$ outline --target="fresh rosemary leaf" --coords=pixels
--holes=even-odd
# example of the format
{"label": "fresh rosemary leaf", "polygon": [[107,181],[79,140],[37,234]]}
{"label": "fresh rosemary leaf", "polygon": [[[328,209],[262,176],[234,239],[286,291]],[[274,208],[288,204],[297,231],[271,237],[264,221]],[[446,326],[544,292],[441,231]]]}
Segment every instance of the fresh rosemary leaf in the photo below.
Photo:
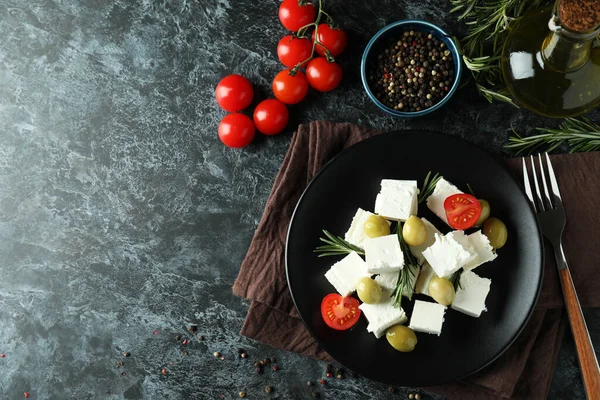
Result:
{"label": "fresh rosemary leaf", "polygon": [[460,276],[464,270],[460,269],[459,270],[452,274],[449,278],[450,281],[454,287],[455,290],[458,290],[460,287],[461,289],[460,282]]}
{"label": "fresh rosemary leaf", "polygon": [[406,297],[411,301],[414,289],[412,284],[417,273],[419,273],[421,266],[410,251],[409,246],[404,241],[402,234],[402,230],[401,223],[398,224],[395,230],[404,256],[405,263],[403,269],[400,270],[397,285],[392,295],[394,299],[393,303],[395,307],[400,307],[403,293],[406,293]]}
{"label": "fresh rosemary leaf", "polygon": [[314,250],[315,253],[319,253],[319,257],[328,256],[345,255],[350,253],[354,251],[360,255],[364,255],[364,250],[358,247],[351,244],[342,238],[338,236],[332,234],[326,230],[322,230],[325,237],[321,237],[320,241],[326,244],[318,247]]}
{"label": "fresh rosemary leaf", "polygon": [[472,196],[476,197],[476,196],[472,188],[468,182],[466,185],[469,192]]}
{"label": "fresh rosemary leaf", "polygon": [[433,192],[437,183],[442,177],[439,173],[434,174],[431,178],[431,171],[429,171],[426,176],[424,180],[423,185],[418,196],[418,202],[419,204],[426,200]]}

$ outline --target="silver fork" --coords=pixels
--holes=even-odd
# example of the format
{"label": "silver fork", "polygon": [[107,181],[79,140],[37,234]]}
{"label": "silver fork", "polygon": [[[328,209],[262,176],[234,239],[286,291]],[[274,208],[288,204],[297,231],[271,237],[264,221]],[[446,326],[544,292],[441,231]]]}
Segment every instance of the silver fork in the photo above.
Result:
{"label": "silver fork", "polygon": [[[589,334],[564,253],[562,243],[563,232],[566,224],[566,216],[556,178],[549,156],[545,152],[546,168],[540,153],[537,158],[539,171],[537,171],[535,159],[532,155],[530,160],[535,192],[534,195],[530,182],[526,159],[523,158],[523,170],[525,191],[534,208],[543,234],[552,245],[558,268],[562,289],[571,327],[575,341],[577,351],[588,399],[600,400],[600,370]],[[540,189],[538,174],[541,178],[543,189],[543,197]],[[550,183],[551,193],[548,188],[547,179]]]}

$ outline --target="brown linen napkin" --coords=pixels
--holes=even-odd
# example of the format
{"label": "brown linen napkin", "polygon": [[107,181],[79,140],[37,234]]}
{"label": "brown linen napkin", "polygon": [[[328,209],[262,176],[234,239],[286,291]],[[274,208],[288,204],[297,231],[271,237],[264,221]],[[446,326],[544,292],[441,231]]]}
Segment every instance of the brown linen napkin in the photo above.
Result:
{"label": "brown linen napkin", "polygon": [[[305,125],[301,125],[293,138],[266,205],[265,210],[233,288],[235,295],[253,299],[241,332],[244,335],[275,347],[323,360],[331,360],[330,356],[320,349],[299,318],[292,301],[286,281],[284,261],[285,240],[290,219],[301,193],[320,168],[341,151],[357,142],[380,132],[351,124],[336,124],[320,121]],[[544,282],[537,308],[517,341],[493,365],[461,382],[426,389],[451,398],[460,397],[464,399],[544,398],[547,393],[566,324],[560,287],[552,253],[547,249]],[[595,271],[600,264],[600,257],[591,247],[600,241],[600,232],[595,228],[600,220],[600,211],[594,204],[600,189],[600,153],[553,156],[552,160],[559,182],[569,221],[592,221],[596,223],[570,223],[566,228],[565,250],[569,260],[575,284],[583,307],[600,307],[600,295],[594,290],[599,280]],[[519,158],[506,161],[509,167],[519,179],[521,172]]]}

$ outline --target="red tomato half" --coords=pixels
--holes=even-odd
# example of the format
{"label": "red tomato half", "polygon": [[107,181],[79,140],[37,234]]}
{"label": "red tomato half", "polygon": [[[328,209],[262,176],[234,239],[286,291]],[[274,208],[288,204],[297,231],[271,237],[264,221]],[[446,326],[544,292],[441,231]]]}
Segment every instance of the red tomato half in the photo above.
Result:
{"label": "red tomato half", "polygon": [[322,92],[328,92],[336,88],[340,83],[342,79],[342,68],[336,62],[329,62],[323,57],[315,57],[308,65],[306,71],[306,76],[311,87]]}
{"label": "red tomato half", "polygon": [[294,33],[304,26],[309,24],[315,21],[317,13],[316,7],[310,2],[301,6],[299,4],[299,0],[284,0],[279,7],[279,18],[284,27]]}
{"label": "red tomato half", "polygon": [[474,196],[467,194],[455,194],[446,198],[444,202],[444,207],[449,225],[453,228],[459,230],[465,230],[475,225],[481,214],[482,209],[479,201]]}
{"label": "red tomato half", "polygon": [[345,330],[349,329],[356,324],[360,316],[359,301],[351,297],[344,297],[336,293],[332,293],[324,297],[321,304],[321,315],[326,324],[330,327],[337,330]]}
{"label": "red tomato half", "polygon": [[251,143],[255,135],[255,128],[251,119],[243,114],[235,113],[226,115],[221,121],[218,128],[218,136],[223,143],[229,147],[236,148],[241,148],[246,146]]}
{"label": "red tomato half", "polygon": [[218,104],[225,110],[231,112],[237,112],[247,107],[251,104],[254,94],[252,85],[249,80],[238,74],[232,74],[223,78],[217,85],[215,93]]}
{"label": "red tomato half", "polygon": [[272,89],[276,98],[286,104],[295,104],[304,99],[308,92],[308,82],[306,76],[299,70],[294,76],[290,75],[290,70],[286,69],[277,74],[272,83]]}
{"label": "red tomato half", "polygon": [[256,128],[257,129],[264,134],[269,135],[274,135],[279,133],[285,129],[289,119],[289,114],[286,105],[280,101],[275,99],[267,99],[258,104],[254,111],[253,117]]}
{"label": "red tomato half", "polygon": [[[312,42],[306,38],[297,38],[290,35],[286,35],[278,42],[277,50],[278,58],[282,64],[289,68],[293,68],[298,64],[310,58],[312,51]],[[304,67],[307,63],[301,65]]]}
{"label": "red tomato half", "polygon": [[[322,56],[325,56],[325,48],[329,51],[332,56],[336,57],[342,53],[347,44],[347,35],[344,30],[336,28],[332,28],[327,24],[319,24],[318,29],[318,40],[322,45],[317,44],[316,49],[317,53]],[[312,32],[312,40],[315,41],[315,31]]]}

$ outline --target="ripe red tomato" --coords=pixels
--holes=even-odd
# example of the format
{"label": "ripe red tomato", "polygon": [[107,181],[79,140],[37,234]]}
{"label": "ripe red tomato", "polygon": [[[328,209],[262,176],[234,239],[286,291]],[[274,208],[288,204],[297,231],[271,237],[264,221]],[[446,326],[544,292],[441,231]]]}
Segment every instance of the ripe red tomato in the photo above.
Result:
{"label": "ripe red tomato", "polygon": [[304,26],[309,24],[315,21],[317,13],[317,10],[313,3],[309,2],[304,5],[299,5],[299,0],[284,0],[279,7],[279,18],[284,27],[290,31],[295,32]]}
{"label": "ripe red tomato", "polygon": [[[327,24],[319,24],[318,29],[318,40],[323,46],[317,44],[316,49],[317,53],[322,56],[325,56],[325,48],[329,51],[332,56],[336,57],[342,53],[347,44],[347,35],[344,30],[337,28],[332,28]],[[312,32],[312,40],[315,41],[315,31]]]}
{"label": "ripe red tomato", "polygon": [[238,113],[233,113],[225,116],[221,121],[218,128],[218,134],[221,141],[229,147],[236,148],[241,148],[246,146],[251,143],[255,135],[255,128],[251,119],[246,115]]}
{"label": "ripe red tomato", "polygon": [[338,330],[345,330],[349,329],[356,324],[360,316],[359,301],[352,297],[345,297],[336,293],[332,293],[325,296],[321,304],[321,314],[324,321],[331,328]]}
{"label": "ripe red tomato", "polygon": [[215,93],[218,104],[225,110],[231,112],[236,112],[242,110],[250,105],[252,101],[254,93],[252,85],[249,80],[238,74],[232,74],[223,78],[217,86]]}
{"label": "ripe red tomato", "polygon": [[264,134],[269,135],[274,135],[279,133],[285,129],[289,119],[289,113],[285,104],[278,100],[274,99],[267,99],[258,104],[254,111],[253,117],[256,128],[257,129]]}
{"label": "ripe red tomato", "polygon": [[[306,38],[297,38],[290,35],[286,35],[278,42],[277,50],[278,58],[282,64],[289,68],[293,68],[299,63],[304,61],[310,58],[312,51],[312,42]],[[305,63],[301,66],[305,67],[307,63]]]}
{"label": "ripe red tomato", "polygon": [[459,230],[465,230],[475,225],[481,214],[482,208],[480,202],[473,196],[469,194],[455,194],[446,198],[444,202],[444,207],[449,225],[453,228]]}
{"label": "ripe red tomato", "polygon": [[323,57],[315,57],[308,65],[306,71],[306,75],[309,85],[318,91],[325,92],[333,90],[339,85],[342,79],[342,70],[338,63],[333,62],[329,62]]}
{"label": "ripe red tomato", "polygon": [[286,104],[295,104],[304,99],[308,91],[308,82],[306,76],[299,70],[294,76],[290,75],[290,70],[286,69],[278,73],[274,79],[272,85],[273,92],[276,98]]}

